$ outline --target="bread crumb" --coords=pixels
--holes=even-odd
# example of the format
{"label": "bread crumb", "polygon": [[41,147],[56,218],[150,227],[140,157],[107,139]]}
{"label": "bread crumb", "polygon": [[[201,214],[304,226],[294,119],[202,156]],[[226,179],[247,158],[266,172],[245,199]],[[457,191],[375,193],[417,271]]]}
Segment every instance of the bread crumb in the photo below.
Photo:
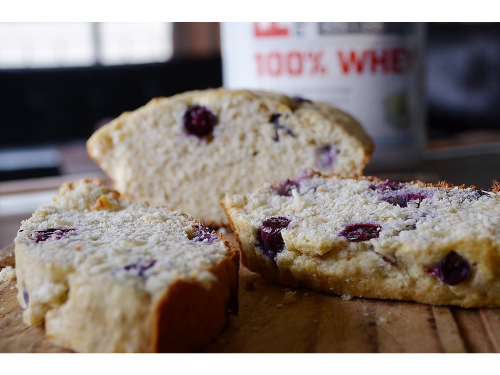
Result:
{"label": "bread crumb", "polygon": [[296,291],[287,291],[284,296],[282,303],[283,304],[287,304],[291,303],[295,301]]}
{"label": "bread crumb", "polygon": [[[16,278],[15,269],[10,266],[7,266],[0,271],[0,281],[10,282],[16,280]],[[12,286],[11,289],[13,289]]]}
{"label": "bread crumb", "polygon": [[387,323],[387,318],[383,317],[379,317],[378,320],[380,323],[380,324],[384,324]]}
{"label": "bread crumb", "polygon": [[350,295],[341,295],[341,298],[346,301],[348,301],[352,299],[353,297]]}
{"label": "bread crumb", "polygon": [[258,326],[253,326],[249,328],[253,331],[257,331],[260,330],[260,327]]}
{"label": "bread crumb", "polygon": [[349,283],[350,281],[349,277],[348,279],[345,280],[346,283]]}
{"label": "bread crumb", "polygon": [[319,321],[316,319],[314,319],[313,322],[317,323]]}
{"label": "bread crumb", "polygon": [[269,299],[269,296],[265,296],[262,301],[264,303],[268,303]]}
{"label": "bread crumb", "polygon": [[306,297],[309,296],[309,293],[305,292],[307,293],[304,293],[305,298]]}
{"label": "bread crumb", "polygon": [[250,279],[245,279],[244,284],[244,288],[246,291],[250,291],[255,289],[255,285],[253,281]]}
{"label": "bread crumb", "polygon": [[280,308],[283,307],[283,304],[276,304],[276,307]]}

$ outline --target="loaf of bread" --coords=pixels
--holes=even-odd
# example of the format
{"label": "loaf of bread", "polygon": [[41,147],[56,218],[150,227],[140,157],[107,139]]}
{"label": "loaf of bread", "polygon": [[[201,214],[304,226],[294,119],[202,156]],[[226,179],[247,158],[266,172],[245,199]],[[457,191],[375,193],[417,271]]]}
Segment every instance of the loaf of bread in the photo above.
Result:
{"label": "loaf of bread", "polygon": [[221,331],[227,322],[230,314],[237,314],[237,294],[239,253],[219,235],[205,228],[201,223],[181,214],[165,208],[154,208],[142,203],[122,201],[117,192],[104,186],[99,179],[65,183],[49,205],[40,206],[30,219],[23,222],[15,241],[15,248],[18,300],[24,310],[23,317],[28,326],[45,324],[46,336],[61,346],[82,352],[181,352],[197,350]]}
{"label": "loaf of bread", "polygon": [[212,89],[189,92],[168,98],[155,99],[145,106],[131,113],[125,113],[96,132],[87,143],[89,154],[113,180],[117,190],[128,197],[155,205],[167,205],[196,218],[210,226],[228,225],[220,205],[225,193],[248,193],[263,182],[289,178],[306,168],[313,168],[321,172],[345,175],[361,174],[373,150],[373,143],[354,119],[345,113],[327,104],[272,93],[241,90]]}
{"label": "loaf of bread", "polygon": [[380,180],[372,177],[356,178],[325,177],[310,172],[295,180],[288,180],[273,184],[264,184],[251,194],[227,196],[223,204],[241,247],[243,264],[274,282],[295,286],[304,285],[319,291],[350,296],[416,301],[422,303],[438,305],[455,305],[465,307],[500,307],[500,188],[496,182],[489,193],[466,186],[456,187],[444,182],[434,185],[421,182],[401,183]]}

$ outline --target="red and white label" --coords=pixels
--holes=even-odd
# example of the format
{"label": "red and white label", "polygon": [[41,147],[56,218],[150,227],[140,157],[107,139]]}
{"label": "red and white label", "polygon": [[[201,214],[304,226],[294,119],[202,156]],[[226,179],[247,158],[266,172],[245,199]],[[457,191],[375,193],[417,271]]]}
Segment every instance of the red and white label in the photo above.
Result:
{"label": "red and white label", "polygon": [[294,96],[325,101],[345,110],[357,118],[380,147],[412,144],[422,137],[414,135],[422,127],[421,123],[415,124],[411,113],[419,110],[418,86],[420,81],[418,39],[415,32],[352,32],[347,29],[353,25],[337,24],[268,22],[264,23],[222,23],[222,42],[224,85],[230,88],[242,88],[278,91]]}

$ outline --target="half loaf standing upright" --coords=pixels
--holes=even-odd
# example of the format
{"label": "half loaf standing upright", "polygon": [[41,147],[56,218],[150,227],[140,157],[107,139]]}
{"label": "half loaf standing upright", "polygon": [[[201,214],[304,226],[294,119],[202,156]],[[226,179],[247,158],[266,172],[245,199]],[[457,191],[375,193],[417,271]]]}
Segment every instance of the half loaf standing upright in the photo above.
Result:
{"label": "half loaf standing upright", "polygon": [[242,90],[212,89],[184,93],[168,98],[155,99],[133,112],[127,112],[97,131],[87,142],[89,154],[113,180],[116,189],[130,198],[156,205],[166,205],[186,213],[211,226],[227,226],[227,220],[220,205],[226,193],[248,193],[263,182],[291,178],[303,170],[311,168],[327,174],[334,173],[345,176],[361,174],[373,151],[373,142],[352,117],[328,104],[273,93]]}

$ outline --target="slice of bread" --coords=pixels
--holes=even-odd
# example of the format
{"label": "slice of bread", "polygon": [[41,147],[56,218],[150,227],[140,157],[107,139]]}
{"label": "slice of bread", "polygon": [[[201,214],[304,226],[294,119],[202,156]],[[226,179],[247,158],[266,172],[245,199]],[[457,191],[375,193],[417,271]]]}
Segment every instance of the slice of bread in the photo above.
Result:
{"label": "slice of bread", "polygon": [[180,352],[197,350],[222,330],[231,314],[237,314],[237,294],[239,253],[219,235],[206,229],[202,224],[184,215],[165,208],[154,208],[142,203],[133,203],[121,200],[118,193],[104,186],[99,179],[64,184],[49,205],[40,206],[30,219],[23,222],[15,241],[15,247],[18,301],[25,310],[23,314],[24,321],[31,326],[45,323],[46,336],[62,346],[81,352]]}
{"label": "slice of bread", "polygon": [[471,187],[456,187],[443,182],[437,185],[427,184],[417,181],[410,183],[385,182],[372,177],[351,179],[334,176],[326,177],[312,173],[296,180],[263,185],[251,194],[227,196],[223,205],[241,246],[243,264],[274,282],[295,286],[304,285],[323,292],[362,297],[407,300],[436,305],[456,305],[464,307],[500,307],[500,188],[496,182],[489,193]]}
{"label": "slice of bread", "polygon": [[241,90],[212,89],[189,92],[168,98],[155,99],[145,106],[131,113],[125,113],[96,132],[87,143],[89,154],[113,180],[117,190],[129,197],[156,205],[168,205],[200,220],[210,226],[228,225],[220,205],[225,193],[249,193],[262,182],[290,178],[306,168],[314,168],[320,172],[346,175],[361,174],[373,150],[373,143],[354,119],[345,113],[325,103],[307,101],[272,93]]}

